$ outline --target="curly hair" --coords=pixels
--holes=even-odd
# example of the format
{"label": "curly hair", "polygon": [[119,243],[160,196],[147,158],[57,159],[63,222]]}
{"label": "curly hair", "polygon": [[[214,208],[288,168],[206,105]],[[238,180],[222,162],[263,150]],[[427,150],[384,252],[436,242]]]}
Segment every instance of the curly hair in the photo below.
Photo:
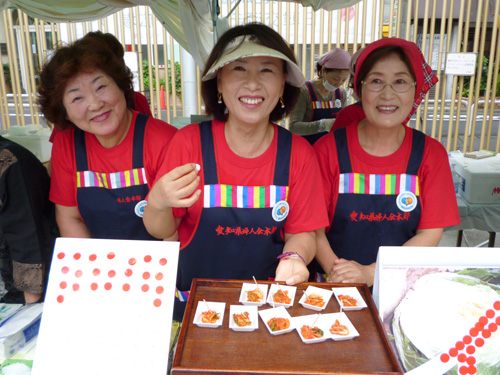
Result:
{"label": "curly hair", "polygon": [[[257,23],[252,23],[235,27],[228,30],[221,36],[211,52],[204,69],[203,76],[206,75],[214,63],[218,61],[229,43],[239,36],[255,36],[260,44],[278,51],[282,53],[297,65],[297,61],[293,51],[282,37],[275,31],[271,28],[265,25]],[[206,81],[202,81],[201,86],[202,96],[205,103],[205,110],[208,115],[213,115],[218,121],[226,121],[225,115],[226,107],[224,102],[218,104],[218,98],[217,77]],[[291,113],[296,104],[300,94],[300,88],[291,85],[285,81],[283,96],[284,109],[279,101],[271,113],[269,120],[272,122],[277,122],[287,115]],[[284,64],[284,73],[286,73],[286,64]]]}
{"label": "curly hair", "polygon": [[51,59],[44,66],[40,75],[40,84],[38,88],[38,103],[46,119],[55,124],[62,130],[75,127],[73,123],[67,119],[67,113],[63,103],[64,92],[68,82],[80,73],[88,73],[96,70],[100,70],[112,78],[116,83],[120,90],[124,93],[127,105],[131,105],[134,99],[133,84],[132,80],[133,74],[125,64],[123,58],[107,43],[106,38],[95,37],[95,33],[89,33],[88,35],[67,46],[62,46],[58,48]]}

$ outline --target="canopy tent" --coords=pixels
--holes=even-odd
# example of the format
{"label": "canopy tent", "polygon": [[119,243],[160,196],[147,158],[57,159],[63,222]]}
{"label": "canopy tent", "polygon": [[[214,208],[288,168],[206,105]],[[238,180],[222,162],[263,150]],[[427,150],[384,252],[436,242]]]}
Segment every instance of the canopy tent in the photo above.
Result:
{"label": "canopy tent", "polygon": [[[60,0],[0,0],[0,11],[10,7],[17,7],[30,16],[49,22],[90,21],[102,18],[114,13],[124,8],[142,5],[149,6],[154,14],[168,32],[184,49],[190,53],[197,64],[202,70],[214,43],[214,36],[228,28],[228,23],[226,19],[218,17],[216,10],[217,0],[80,0],[76,1]],[[324,9],[329,11],[348,7],[359,2],[361,0],[278,0],[299,3],[305,6],[310,6],[315,10]]]}

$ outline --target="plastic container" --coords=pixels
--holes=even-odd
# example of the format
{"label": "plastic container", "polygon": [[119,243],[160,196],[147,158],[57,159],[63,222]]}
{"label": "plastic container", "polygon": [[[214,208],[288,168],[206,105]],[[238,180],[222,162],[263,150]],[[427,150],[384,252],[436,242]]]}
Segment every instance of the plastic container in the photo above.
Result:
{"label": "plastic container", "polygon": [[51,134],[51,130],[43,127],[41,125],[31,124],[33,125],[17,126],[11,126],[2,136],[11,140],[21,145],[29,150],[42,162],[50,161],[52,145],[49,140]]}

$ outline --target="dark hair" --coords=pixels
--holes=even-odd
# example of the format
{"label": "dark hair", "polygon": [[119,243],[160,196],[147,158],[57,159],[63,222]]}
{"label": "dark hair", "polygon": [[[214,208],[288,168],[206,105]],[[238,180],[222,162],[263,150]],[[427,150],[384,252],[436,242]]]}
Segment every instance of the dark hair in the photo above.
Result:
{"label": "dark hair", "polygon": [[407,67],[413,79],[416,80],[415,72],[414,71],[409,57],[406,53],[402,47],[395,45],[387,45],[376,49],[367,56],[359,70],[356,83],[355,82],[359,98],[361,98],[361,94],[362,86],[361,81],[365,79],[376,63],[381,59],[394,54],[398,56],[401,60]]}
{"label": "dark hair", "polygon": [[[207,74],[211,67],[219,60],[228,44],[239,36],[254,35],[261,45],[274,49],[282,53],[295,63],[297,63],[294,53],[282,37],[270,27],[257,23],[250,23],[250,24],[234,27],[225,32],[219,39],[212,51],[206,63],[203,76]],[[213,115],[218,121],[225,121],[225,113],[226,107],[224,102],[218,104],[218,98],[217,77],[206,81],[202,81],[201,86],[202,95],[205,103],[205,110],[208,115]],[[281,108],[281,104],[279,101],[271,113],[269,120],[275,122],[292,112],[300,94],[300,88],[291,85],[285,81],[284,91],[282,96],[285,108]],[[286,74],[286,64],[284,64],[284,71]]]}
{"label": "dark hair", "polygon": [[68,46],[63,46],[58,48],[53,56],[44,66],[40,75],[40,84],[38,90],[39,97],[38,102],[46,119],[55,124],[62,130],[76,126],[67,119],[67,113],[63,103],[64,91],[68,82],[79,73],[91,72],[97,69],[101,70],[115,81],[120,90],[124,93],[127,105],[131,105],[134,100],[133,84],[132,80],[133,75],[124,62],[123,55],[119,56],[115,48],[108,45],[107,38],[96,37],[95,33],[90,33]]}
{"label": "dark hair", "polygon": [[86,34],[80,41],[80,43],[87,43],[102,42],[106,43],[107,47],[120,59],[124,59],[124,50],[123,46],[119,40],[112,34],[108,33],[104,33],[100,31],[93,31]]}
{"label": "dark hair", "polygon": [[[325,68],[325,74],[327,74],[331,72],[342,72],[347,70],[348,71],[350,69],[345,69],[329,68]],[[318,62],[317,61],[316,66],[316,67],[319,79],[320,78],[322,77],[321,70],[323,66]]]}

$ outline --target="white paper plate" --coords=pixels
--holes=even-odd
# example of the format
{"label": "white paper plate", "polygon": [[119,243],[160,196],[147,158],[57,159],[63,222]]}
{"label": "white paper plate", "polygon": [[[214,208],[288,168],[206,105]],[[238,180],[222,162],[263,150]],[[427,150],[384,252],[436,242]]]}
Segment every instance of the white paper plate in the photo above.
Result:
{"label": "white paper plate", "polygon": [[[332,289],[339,304],[342,306],[343,310],[348,311],[359,310],[367,307],[367,306],[364,300],[356,287],[336,287]],[[347,295],[357,300],[357,306],[345,306],[342,302],[339,297],[341,295]]]}
{"label": "white paper plate", "polygon": [[[288,308],[292,306],[294,302],[296,291],[297,288],[295,286],[281,285],[276,284],[272,284],[269,291],[267,299],[267,303],[272,306],[275,307],[284,306],[282,307]],[[291,301],[289,304],[285,304],[273,302],[273,298],[274,294],[278,292],[280,289],[284,292],[288,291],[288,297],[290,297]]]}
{"label": "white paper plate", "polygon": [[[323,315],[315,314],[311,314],[292,318],[295,328],[299,335],[302,341],[307,344],[317,343],[325,341],[331,337],[329,330],[331,324],[329,324],[330,319],[325,319]],[[301,330],[304,325],[308,325],[312,328],[314,323],[314,327],[317,327],[323,331],[323,335],[321,338],[305,339],[302,335]]]}
{"label": "white paper plate", "polygon": [[263,298],[261,302],[254,302],[248,301],[247,294],[247,292],[255,290],[258,287],[253,283],[243,283],[242,286],[240,295],[239,302],[245,305],[256,306],[261,306],[265,304],[266,302],[267,297],[268,285],[266,284],[259,284],[258,286],[259,288],[262,292],[264,297]]}
{"label": "white paper plate", "polygon": [[[287,311],[284,306],[279,306],[281,307],[272,308],[265,310],[259,310],[259,314],[264,324],[268,330],[272,335],[280,335],[285,333],[290,332],[294,329],[293,321],[290,315]],[[268,321],[273,318],[285,318],[289,320],[290,324],[289,328],[283,330],[277,331],[272,331],[268,324]]]}
{"label": "white paper plate", "polygon": [[[347,317],[345,313],[332,313],[328,314],[322,314],[320,319],[322,319],[322,324],[326,324],[326,330],[328,331],[329,337],[335,341],[349,340],[359,336],[358,332],[350,321]],[[339,320],[340,324],[345,325],[349,331],[349,335],[344,335],[332,334],[330,331],[331,326],[335,323],[336,320]]]}
{"label": "white paper plate", "polygon": [[[299,302],[303,307],[317,311],[321,311],[325,309],[334,291],[330,290],[316,287],[312,286],[308,286],[301,298]],[[323,306],[317,306],[306,303],[307,296],[309,296],[312,294],[320,295],[323,299],[324,303]]]}
{"label": "white paper plate", "polygon": [[[247,332],[252,331],[258,328],[258,310],[257,306],[250,306],[234,305],[230,305],[229,324],[229,328],[235,331]],[[252,325],[248,326],[241,327],[236,324],[234,320],[234,314],[241,314],[245,312],[248,312],[250,321]]]}
{"label": "white paper plate", "polygon": [[[226,303],[222,302],[199,301],[198,304],[193,323],[199,326],[199,327],[216,328],[222,325]],[[214,323],[203,323],[201,320],[202,312],[207,312],[209,307],[210,310],[215,310],[219,315],[220,313],[220,318]],[[208,308],[207,307],[208,304]]]}

